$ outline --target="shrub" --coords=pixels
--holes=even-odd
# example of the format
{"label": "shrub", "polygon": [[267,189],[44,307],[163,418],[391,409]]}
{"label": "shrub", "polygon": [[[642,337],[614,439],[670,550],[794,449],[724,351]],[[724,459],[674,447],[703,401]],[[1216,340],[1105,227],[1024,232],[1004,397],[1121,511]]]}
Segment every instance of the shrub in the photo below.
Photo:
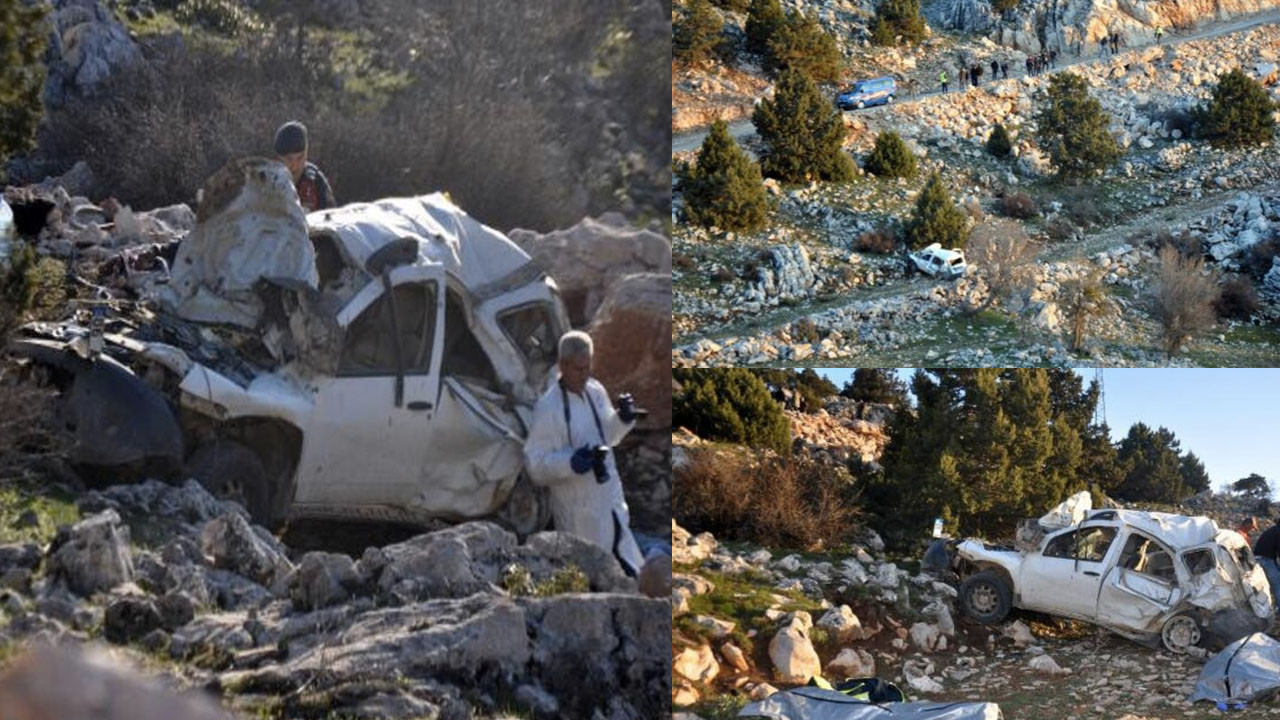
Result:
{"label": "shrub", "polygon": [[675,369],[675,380],[681,384],[681,390],[673,395],[672,409],[675,426],[684,426],[703,438],[746,444],[753,447],[770,449],[780,454],[788,454],[790,446],[790,425],[763,382],[748,370],[736,368],[721,369]]}
{"label": "shrub", "polygon": [[67,296],[66,287],[66,267],[63,262],[54,258],[38,256],[31,245],[23,243],[15,245],[7,267],[0,277],[0,342],[18,324],[29,318],[42,319],[51,319],[60,311]]}
{"label": "shrub", "polygon": [[1200,117],[1197,107],[1189,107],[1179,106],[1170,108],[1156,114],[1158,121],[1164,124],[1170,132],[1178,129],[1184,139],[1190,139],[1198,136]]}
{"label": "shrub", "polygon": [[709,227],[716,226],[727,230],[754,231],[764,224],[769,207],[759,167],[738,146],[728,132],[726,122],[716,121],[700,149],[696,165],[682,172],[681,184],[686,202],[686,213],[691,222]]}
{"label": "shrub", "polygon": [[699,64],[706,61],[718,41],[723,22],[708,0],[691,0],[684,13],[677,21],[673,29],[672,50],[676,58],[689,64]]}
{"label": "shrub", "polygon": [[989,136],[986,143],[986,149],[992,156],[1004,158],[1010,155],[1012,148],[1011,140],[1007,131],[1001,123],[996,123]]}
{"label": "shrub", "polygon": [[1019,219],[1028,219],[1039,215],[1039,209],[1035,201],[1026,193],[1021,191],[1006,192],[1000,199],[999,208],[1001,213],[1007,217]]}
{"label": "shrub", "polygon": [[257,15],[234,0],[184,0],[175,8],[174,17],[179,23],[196,26],[231,37],[242,37],[262,32],[266,26]]}
{"label": "shrub", "polygon": [[1227,73],[1220,75],[1211,99],[1203,106],[1198,114],[1201,134],[1216,146],[1233,147],[1264,143],[1272,139],[1275,129],[1274,113],[1276,105],[1262,86],[1237,67]]}
{"label": "shrub", "polygon": [[1057,217],[1045,224],[1045,233],[1049,240],[1053,242],[1063,242],[1074,239],[1079,228],[1067,218]]}
{"label": "shrub", "polygon": [[1186,257],[1171,246],[1164,246],[1159,252],[1159,269],[1153,292],[1155,314],[1161,326],[1161,337],[1163,348],[1171,356],[1177,353],[1190,338],[1214,326],[1214,305],[1220,293],[1214,278],[1203,273],[1203,260],[1200,256]]}
{"label": "shrub", "polygon": [[813,79],[803,73],[787,69],[779,78],[774,98],[763,100],[754,112],[752,118],[757,131],[770,150],[760,163],[763,174],[791,182],[802,182],[810,179],[846,182],[854,176],[854,165],[850,156],[843,152],[842,147],[845,131],[841,115],[818,89]]}
{"label": "shrub", "polygon": [[1164,229],[1155,234],[1150,241],[1150,245],[1158,252],[1166,247],[1170,247],[1184,257],[1194,257],[1202,255],[1202,244],[1199,238],[1186,231],[1181,231],[1177,233],[1172,233],[1168,230]]}
{"label": "shrub", "polygon": [[747,11],[751,0],[714,0],[715,5],[723,9],[741,13]]}
{"label": "shrub", "polygon": [[1113,304],[1106,292],[1101,280],[1101,272],[1096,270],[1087,274],[1063,282],[1059,289],[1058,303],[1064,317],[1069,335],[1069,346],[1074,352],[1082,349],[1089,333],[1090,327],[1094,319],[1103,315]]}
{"label": "shrub", "polygon": [[856,243],[856,248],[861,252],[867,252],[879,254],[891,254],[896,250],[897,244],[895,233],[889,227],[882,227],[861,233]]}
{"label": "shrub", "polygon": [[873,149],[865,161],[865,169],[879,177],[913,177],[918,169],[916,159],[900,136],[895,131],[886,131],[877,136]]}
{"label": "shrub", "polygon": [[874,403],[883,403],[892,405],[897,409],[910,408],[910,403],[906,383],[899,379],[893,369],[859,368],[854,371],[852,378],[844,385],[839,394],[844,397],[863,402]]}
{"label": "shrub", "polygon": [[46,72],[43,60],[48,29],[44,20],[44,5],[27,3],[20,0],[0,0],[0,167],[12,155],[28,150],[34,143],[36,130],[44,114],[42,95]]}
{"label": "shrub", "polygon": [[824,31],[815,18],[793,11],[787,15],[786,21],[773,32],[767,43],[768,51],[765,56],[765,70],[775,75],[786,70],[794,70],[804,73],[817,82],[833,82],[839,79],[841,72],[841,56],[833,37]]}
{"label": "shrub", "polygon": [[935,170],[918,196],[915,211],[907,225],[906,234],[913,248],[919,249],[933,243],[938,243],[947,248],[964,246],[968,235],[968,221],[963,212],[956,208],[939,175]]}
{"label": "shrub", "polygon": [[1275,232],[1272,237],[1254,244],[1249,250],[1245,259],[1245,266],[1250,275],[1259,280],[1266,276],[1273,266],[1274,258],[1280,254],[1280,232]]}
{"label": "shrub", "polygon": [[997,13],[1003,13],[1015,9],[1021,0],[992,0],[992,10]]}
{"label": "shrub", "polygon": [[801,341],[812,344],[816,344],[820,342],[822,338],[821,333],[816,324],[811,318],[803,317],[792,323],[790,334],[794,340]]}
{"label": "shrub", "polygon": [[884,46],[895,46],[899,38],[905,43],[919,43],[926,37],[926,26],[924,18],[920,13],[920,0],[883,0],[877,7],[871,30],[871,39],[874,44]]}
{"label": "shrub", "polygon": [[1258,294],[1252,282],[1246,277],[1239,275],[1234,275],[1222,284],[1219,298],[1214,304],[1214,310],[1218,318],[1247,320],[1260,310],[1261,305]]}
{"label": "shrub", "polygon": [[1035,265],[1036,249],[1019,225],[1009,220],[998,220],[978,226],[969,241],[967,255],[977,272],[983,277],[991,291],[989,297],[984,306],[996,299],[1007,300],[1029,283]]}
{"label": "shrub", "polygon": [[825,468],[811,461],[790,461],[774,458],[755,458],[739,460],[716,456],[713,451],[695,451],[689,465],[677,471],[673,485],[672,504],[673,515],[684,526],[701,531],[710,531],[718,538],[747,541],[778,547],[814,549],[838,545],[848,540],[857,527],[858,509],[856,495],[848,478],[832,468]]}
{"label": "shrub", "polygon": [[1093,175],[1114,164],[1124,153],[1108,129],[1110,118],[1097,100],[1089,95],[1087,85],[1083,78],[1070,72],[1061,72],[1051,76],[1044,104],[1037,113],[1037,137],[1041,146],[1046,149],[1060,179],[1075,181]]}
{"label": "shrub", "polygon": [[748,13],[745,29],[747,51],[759,56],[766,56],[769,51],[769,42],[777,31],[785,24],[787,19],[781,6],[779,0],[752,0]]}
{"label": "shrub", "polygon": [[689,270],[694,268],[697,265],[692,257],[684,253],[678,252],[674,252],[672,258],[674,268],[675,267],[684,270]]}

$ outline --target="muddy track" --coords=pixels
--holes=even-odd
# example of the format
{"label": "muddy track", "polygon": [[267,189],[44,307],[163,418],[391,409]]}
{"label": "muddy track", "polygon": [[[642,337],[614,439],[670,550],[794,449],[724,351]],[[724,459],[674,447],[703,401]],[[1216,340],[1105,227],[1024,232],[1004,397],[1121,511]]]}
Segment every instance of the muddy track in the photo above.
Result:
{"label": "muddy track", "polygon": [[[1226,22],[1207,24],[1190,33],[1183,34],[1171,33],[1161,45],[1177,45],[1190,41],[1211,38],[1250,30],[1261,25],[1280,22],[1280,9]],[[699,148],[707,134],[706,128],[672,136],[672,153],[693,151]],[[1112,56],[1095,53],[1061,63],[1053,72],[1064,70],[1077,66],[1109,62]],[[740,142],[755,133],[754,124],[747,119],[729,124],[729,133]],[[942,94],[938,88],[918,94],[916,98],[899,100],[899,104],[911,104]],[[860,115],[876,117],[891,106],[886,105],[857,111]],[[1150,47],[1153,43],[1124,47],[1121,54]],[[1022,77],[1026,72],[1016,73],[1012,78]]]}

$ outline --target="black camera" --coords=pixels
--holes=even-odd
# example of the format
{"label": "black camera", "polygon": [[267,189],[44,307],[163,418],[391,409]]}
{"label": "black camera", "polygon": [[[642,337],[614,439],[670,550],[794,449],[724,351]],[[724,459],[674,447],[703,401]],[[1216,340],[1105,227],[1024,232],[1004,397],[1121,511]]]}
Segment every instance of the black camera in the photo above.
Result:
{"label": "black camera", "polygon": [[606,462],[611,449],[606,445],[600,445],[593,448],[593,471],[598,483],[603,483],[608,479],[608,474]]}

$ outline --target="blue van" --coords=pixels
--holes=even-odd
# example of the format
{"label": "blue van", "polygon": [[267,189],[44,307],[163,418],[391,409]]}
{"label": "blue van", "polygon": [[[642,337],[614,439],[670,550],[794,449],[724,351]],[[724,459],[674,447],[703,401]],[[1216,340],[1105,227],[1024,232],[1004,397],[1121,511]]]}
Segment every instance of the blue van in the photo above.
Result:
{"label": "blue van", "polygon": [[874,79],[856,82],[850,89],[837,96],[837,105],[842,110],[846,110],[890,103],[894,101],[897,89],[896,82],[893,77],[883,77]]}

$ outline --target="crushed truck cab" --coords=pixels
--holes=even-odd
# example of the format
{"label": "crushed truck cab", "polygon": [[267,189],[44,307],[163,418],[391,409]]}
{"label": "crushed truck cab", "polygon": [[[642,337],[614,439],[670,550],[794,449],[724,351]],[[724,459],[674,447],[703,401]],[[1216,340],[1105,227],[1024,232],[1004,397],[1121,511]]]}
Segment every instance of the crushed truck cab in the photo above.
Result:
{"label": "crushed truck cab", "polygon": [[1222,645],[1255,631],[1269,629],[1274,615],[1269,585],[1243,537],[1232,530],[1220,530],[1210,518],[1118,509],[1087,510],[1087,492],[1082,507],[1077,503],[1073,521],[1065,525],[1053,523],[1054,512],[1040,521],[1044,536],[1020,548],[991,546],[977,539],[967,539],[955,546],[955,565],[962,578],[959,601],[965,614],[981,623],[1001,621],[1013,607],[1095,623],[1127,638],[1181,652],[1198,645]]}
{"label": "crushed truck cab", "polygon": [[[525,533],[544,525],[547,513],[541,494],[524,480],[522,448],[532,407],[553,372],[558,337],[570,326],[556,286],[511,240],[466,215],[441,194],[354,204],[303,215],[283,164],[251,158],[231,164],[207,183],[196,229],[179,245],[170,278],[146,309],[109,313],[97,335],[90,322],[27,325],[10,350],[55,371],[72,411],[106,416],[95,427],[76,425],[75,461],[85,467],[177,465],[221,495],[242,500],[257,521],[276,525],[290,518],[365,519],[420,523],[436,518],[494,517]],[[128,453],[104,453],[100,432],[130,435],[145,415],[155,437],[140,439]],[[69,392],[88,383],[132,388],[104,406],[102,393]],[[91,367],[110,366],[109,380],[92,379]]]}

